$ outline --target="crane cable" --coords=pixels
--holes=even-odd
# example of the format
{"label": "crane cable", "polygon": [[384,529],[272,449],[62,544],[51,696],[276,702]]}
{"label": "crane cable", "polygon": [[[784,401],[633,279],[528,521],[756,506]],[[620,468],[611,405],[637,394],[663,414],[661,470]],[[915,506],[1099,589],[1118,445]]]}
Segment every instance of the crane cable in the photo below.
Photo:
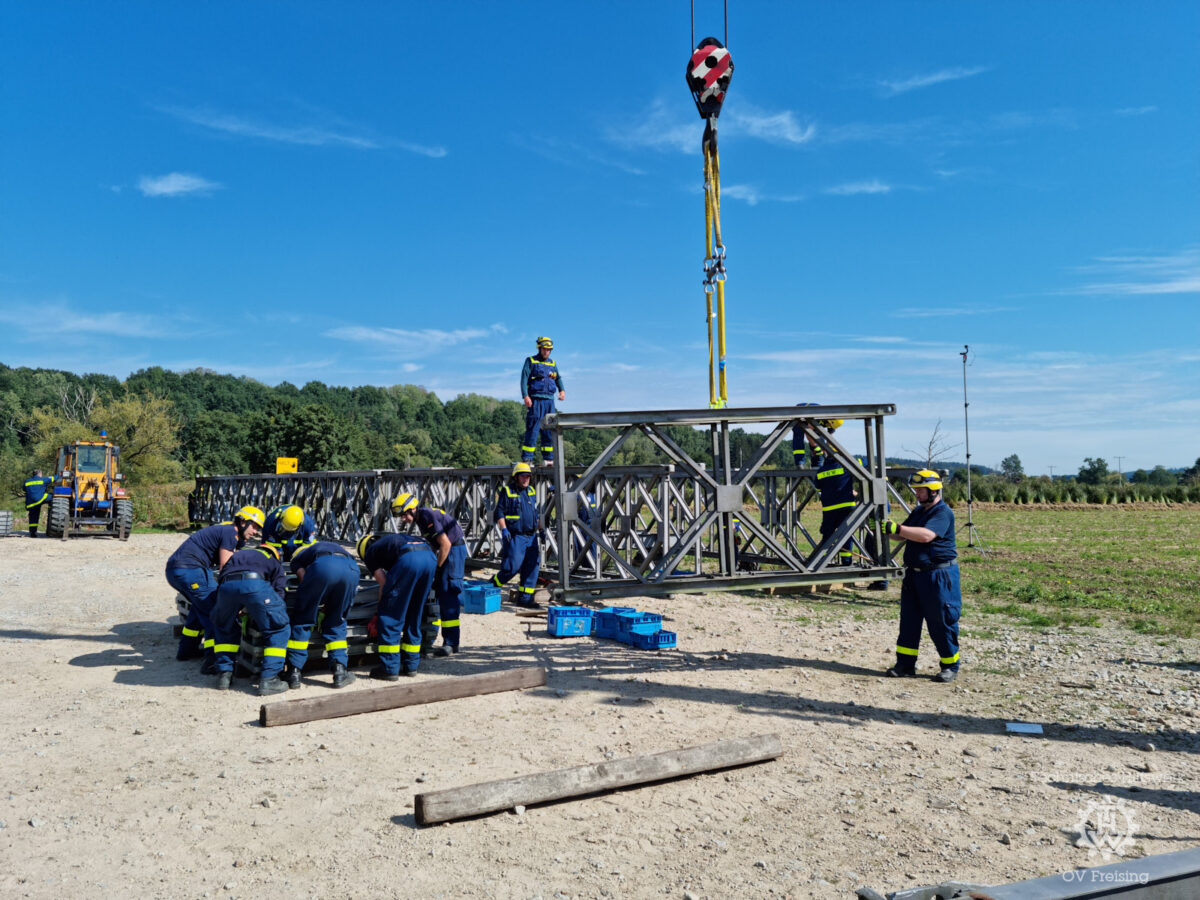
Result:
{"label": "crane cable", "polygon": [[[721,234],[719,159],[717,145],[717,122],[734,67],[726,46],[712,36],[695,45],[688,63],[686,78],[699,114],[706,122],[702,140],[704,167],[705,223],[704,289],[706,302],[709,363],[709,407],[722,408],[727,405],[725,321],[725,247]],[[694,43],[694,0],[692,6],[692,37]],[[725,35],[727,40],[727,2],[725,8]],[[713,293],[716,293],[716,307],[714,312]],[[714,319],[716,327],[716,339],[714,347]]]}

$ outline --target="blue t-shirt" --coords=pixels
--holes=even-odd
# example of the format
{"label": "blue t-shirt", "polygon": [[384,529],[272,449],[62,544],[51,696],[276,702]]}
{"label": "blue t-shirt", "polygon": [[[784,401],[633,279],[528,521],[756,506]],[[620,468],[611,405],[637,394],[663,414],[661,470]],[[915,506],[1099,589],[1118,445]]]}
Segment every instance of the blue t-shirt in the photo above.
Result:
{"label": "blue t-shirt", "polygon": [[955,523],[953,511],[944,501],[940,501],[927,509],[921,505],[916,506],[902,524],[906,526],[922,527],[932,531],[937,535],[930,543],[922,543],[910,540],[905,542],[904,561],[905,566],[927,567],[954,561],[957,557],[955,538]]}
{"label": "blue t-shirt", "polygon": [[[367,549],[364,560],[367,570],[373,576],[376,571],[382,569],[386,571],[390,570],[405,552],[432,552],[426,541],[415,535],[395,533],[383,535],[373,542]],[[410,547],[415,549],[410,551]]]}
{"label": "blue t-shirt", "polygon": [[320,555],[335,554],[353,558],[347,550],[337,543],[326,541],[320,541],[305,546],[294,554],[290,562],[293,574],[299,569],[309,567]]}
{"label": "blue t-shirt", "polygon": [[233,524],[223,523],[203,528],[191,535],[168,560],[166,568],[206,568],[219,564],[219,550],[235,551],[239,546],[237,530]]}
{"label": "blue t-shirt", "polygon": [[23,483],[26,508],[31,508],[45,501],[48,490],[53,486],[53,477],[34,477]]}
{"label": "blue t-shirt", "polygon": [[415,514],[415,521],[419,529],[430,545],[435,547],[435,540],[438,535],[445,534],[452,545],[461,544],[465,542],[464,534],[460,524],[456,519],[440,509],[432,508],[418,507]]}
{"label": "blue t-shirt", "polygon": [[259,574],[263,580],[270,584],[282,599],[287,587],[287,577],[282,565],[273,555],[258,548],[246,548],[235,553],[222,570],[221,577],[225,578],[237,572],[253,571]]}

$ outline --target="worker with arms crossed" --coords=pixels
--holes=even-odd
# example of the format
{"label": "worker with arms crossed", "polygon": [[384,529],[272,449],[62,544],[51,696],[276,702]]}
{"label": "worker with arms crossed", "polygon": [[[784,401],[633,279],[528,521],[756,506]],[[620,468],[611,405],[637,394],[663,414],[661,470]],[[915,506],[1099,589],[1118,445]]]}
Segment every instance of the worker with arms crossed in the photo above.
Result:
{"label": "worker with arms crossed", "polygon": [[263,528],[263,544],[273,544],[279,551],[283,562],[288,562],[300,547],[312,541],[316,531],[315,521],[298,505],[281,505],[271,510],[266,517],[266,522]]}
{"label": "worker with arms crossed", "polygon": [[239,614],[244,610],[250,621],[264,637],[264,643],[258,694],[265,695],[287,691],[289,685],[278,676],[285,666],[290,625],[284,599],[287,586],[287,577],[275,546],[264,546],[239,550],[229,559],[220,575],[212,615],[213,625],[216,631],[215,660],[216,677],[214,685],[218,690],[228,690],[231,686],[242,632]]}
{"label": "worker with arms crossed", "polygon": [[369,677],[387,681],[397,681],[401,675],[416,676],[420,661],[422,616],[426,600],[433,584],[437,565],[436,556],[426,541],[414,535],[402,534],[370,534],[360,539],[357,545],[358,555],[381,588],[377,617],[379,665],[371,669]]}
{"label": "worker with arms crossed", "polygon": [[53,484],[53,477],[43,477],[43,471],[39,469],[33,473],[32,478],[23,483],[25,507],[28,519],[28,532],[30,537],[37,537],[40,523],[41,511],[48,497]]}
{"label": "worker with arms crossed", "polygon": [[884,531],[891,539],[905,541],[904,557],[905,575],[901,586],[899,635],[896,650],[896,664],[885,673],[890,677],[910,677],[916,675],[916,664],[923,620],[939,653],[941,667],[934,680],[945,683],[955,681],[960,665],[958,626],[962,606],[955,539],[955,524],[953,512],[943,500],[941,476],[931,470],[920,470],[909,477],[908,482],[919,503],[900,526],[890,521],[884,522]]}
{"label": "worker with arms crossed", "polygon": [[438,605],[443,643],[432,651],[436,657],[459,653],[461,602],[465,572],[466,551],[465,538],[460,522],[440,509],[418,506],[416,497],[410,493],[402,493],[396,497],[391,506],[392,514],[406,524],[415,524],[436,554],[437,567],[435,575],[434,590]]}
{"label": "worker with arms crossed", "polygon": [[527,608],[540,608],[534,597],[540,565],[540,516],[535,490],[530,484],[532,472],[529,463],[519,462],[513,467],[511,480],[500,487],[493,518],[502,535],[502,557],[500,570],[491,583],[500,588],[519,571],[520,577],[517,605]]}
{"label": "worker with arms crossed", "polygon": [[320,610],[321,631],[334,687],[341,688],[355,681],[355,675],[348,671],[347,614],[356,596],[360,575],[358,563],[347,550],[337,543],[322,541],[303,546],[291,557],[290,566],[298,582],[293,599],[284,680],[290,688],[300,688],[301,673],[307,661],[310,638]]}
{"label": "worker with arms crossed", "polygon": [[537,353],[524,361],[520,379],[523,402],[527,409],[525,433],[522,444],[522,461],[532,464],[540,435],[543,464],[550,465],[553,461],[553,448],[546,433],[541,428],[541,421],[544,416],[555,411],[555,391],[559,401],[565,400],[565,391],[560,373],[550,355],[554,343],[549,337],[541,336],[536,339]]}
{"label": "worker with arms crossed", "polygon": [[[231,521],[205,527],[189,536],[166,563],[166,581],[189,600],[189,610],[177,651],[177,659],[181,661],[204,655],[202,674],[214,674],[214,652],[215,634],[211,620],[211,613],[218,586],[211,569],[222,570],[234,553],[243,548],[246,542],[259,535],[265,519],[261,508],[245,506],[237,510]],[[200,643],[203,634],[203,651]]]}

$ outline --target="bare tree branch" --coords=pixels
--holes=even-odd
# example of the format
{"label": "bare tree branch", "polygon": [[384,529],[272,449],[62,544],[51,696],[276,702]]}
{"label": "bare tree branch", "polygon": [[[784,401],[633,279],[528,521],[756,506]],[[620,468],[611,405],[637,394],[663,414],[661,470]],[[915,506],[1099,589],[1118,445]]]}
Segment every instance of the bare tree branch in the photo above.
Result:
{"label": "bare tree branch", "polygon": [[926,467],[931,468],[948,456],[950,452],[961,445],[957,443],[953,444],[949,443],[949,437],[940,431],[941,422],[940,418],[936,424],[928,442],[924,450],[918,451],[903,447],[905,451],[918,457],[924,457]]}

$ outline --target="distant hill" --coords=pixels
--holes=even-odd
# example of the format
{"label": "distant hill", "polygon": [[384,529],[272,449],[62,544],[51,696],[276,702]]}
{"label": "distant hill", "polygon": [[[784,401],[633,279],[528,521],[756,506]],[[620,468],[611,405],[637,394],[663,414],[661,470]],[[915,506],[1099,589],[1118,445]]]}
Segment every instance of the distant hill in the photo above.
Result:
{"label": "distant hill", "polygon": [[[908,458],[887,457],[888,466],[924,468],[926,464],[924,460]],[[933,466],[937,469],[947,469],[953,471],[966,468],[966,462],[940,461]],[[998,471],[990,467],[972,463],[972,471],[984,474],[991,474]]]}

